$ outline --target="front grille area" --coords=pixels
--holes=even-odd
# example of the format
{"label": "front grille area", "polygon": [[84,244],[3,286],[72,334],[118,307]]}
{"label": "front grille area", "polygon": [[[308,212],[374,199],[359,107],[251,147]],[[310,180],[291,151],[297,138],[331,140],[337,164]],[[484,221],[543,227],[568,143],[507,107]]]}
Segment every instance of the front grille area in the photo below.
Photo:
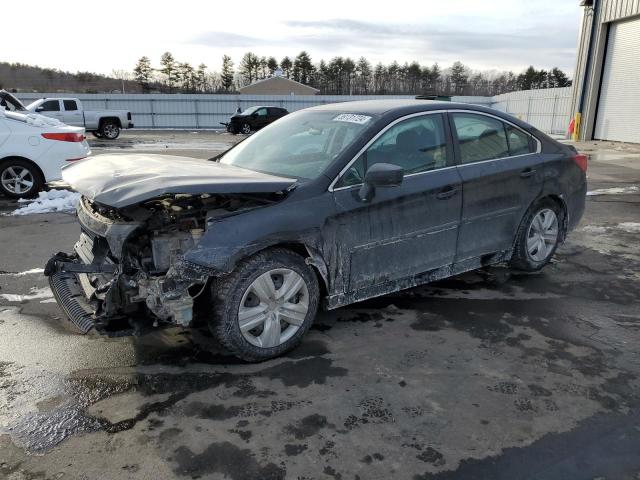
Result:
{"label": "front grille area", "polygon": [[95,325],[93,317],[93,311],[85,299],[84,293],[74,273],[69,273],[59,272],[49,277],[51,289],[57,301],[69,319],[81,332],[85,334],[91,330]]}

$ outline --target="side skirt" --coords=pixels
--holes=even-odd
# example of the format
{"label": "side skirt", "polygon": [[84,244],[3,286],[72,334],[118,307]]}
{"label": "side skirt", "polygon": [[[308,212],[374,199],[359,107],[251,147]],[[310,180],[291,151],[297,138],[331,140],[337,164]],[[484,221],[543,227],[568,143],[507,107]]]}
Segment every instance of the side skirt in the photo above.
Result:
{"label": "side skirt", "polygon": [[338,294],[325,297],[324,302],[325,309],[331,310],[354,303],[422,285],[487,266],[502,263],[507,261],[511,258],[513,251],[511,248],[494,254],[462,260],[454,264],[449,265],[408,277],[382,283],[351,292]]}

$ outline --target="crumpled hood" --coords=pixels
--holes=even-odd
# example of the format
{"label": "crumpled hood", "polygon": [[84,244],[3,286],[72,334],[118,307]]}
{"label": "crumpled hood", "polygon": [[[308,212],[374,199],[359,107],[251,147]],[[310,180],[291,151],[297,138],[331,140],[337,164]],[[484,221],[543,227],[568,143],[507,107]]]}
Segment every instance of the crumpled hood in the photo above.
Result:
{"label": "crumpled hood", "polygon": [[166,194],[184,193],[189,194],[270,193],[285,190],[297,180],[262,173],[229,165],[187,157],[146,154],[135,155],[99,155],[79,161],[63,169],[62,174],[64,181],[81,194],[96,202],[116,208],[121,208]]}

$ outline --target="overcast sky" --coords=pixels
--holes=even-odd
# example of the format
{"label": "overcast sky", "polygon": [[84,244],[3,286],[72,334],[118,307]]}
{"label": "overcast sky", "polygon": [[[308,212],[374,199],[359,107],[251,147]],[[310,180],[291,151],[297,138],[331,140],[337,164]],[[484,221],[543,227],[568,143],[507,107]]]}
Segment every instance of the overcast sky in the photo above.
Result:
{"label": "overcast sky", "polygon": [[293,57],[302,50],[308,50],[314,62],[339,55],[355,58],[364,56],[374,63],[396,60],[402,63],[415,60],[423,64],[439,63],[445,68],[458,59],[473,69],[519,71],[531,64],[541,68],[559,67],[568,72],[573,72],[581,11],[577,0],[396,0],[359,2],[346,0],[296,1],[263,0],[259,1],[192,0],[162,1],[111,0],[97,3],[85,0],[66,0],[62,2],[32,0],[28,2],[3,1],[3,23],[0,29],[0,61],[20,62],[71,71],[89,71],[108,73],[113,69],[131,70],[140,56],[148,55],[156,66],[163,51],[171,51],[179,61],[187,61],[195,65],[205,63],[212,70],[219,70],[222,54],[229,54],[237,64],[245,52],[252,51],[260,56]]}

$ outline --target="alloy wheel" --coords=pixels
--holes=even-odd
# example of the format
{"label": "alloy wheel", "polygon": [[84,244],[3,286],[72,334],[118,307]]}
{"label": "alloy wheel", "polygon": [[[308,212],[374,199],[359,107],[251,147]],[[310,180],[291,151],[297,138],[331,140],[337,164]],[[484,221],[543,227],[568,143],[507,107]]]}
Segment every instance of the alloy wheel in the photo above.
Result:
{"label": "alloy wheel", "polygon": [[554,249],[557,242],[558,232],[558,218],[554,211],[550,209],[542,209],[533,218],[528,230],[527,239],[527,252],[531,259],[537,262],[541,262],[547,259]]}
{"label": "alloy wheel", "polygon": [[242,133],[245,134],[249,134],[251,131],[251,127],[248,123],[244,123],[241,128]]}
{"label": "alloy wheel", "polygon": [[263,348],[272,348],[281,345],[291,338],[302,326],[306,318],[309,308],[309,292],[305,281],[301,275],[291,269],[279,268],[268,271],[256,278],[247,289],[242,298],[238,312],[238,324],[243,337],[252,345]]}
{"label": "alloy wheel", "polygon": [[5,169],[0,177],[0,181],[3,187],[7,191],[17,195],[22,195],[28,193],[33,187],[35,180],[30,170],[24,167],[16,165],[6,167]]}
{"label": "alloy wheel", "polygon": [[118,136],[119,132],[119,129],[117,125],[110,123],[106,125],[105,125],[103,129],[103,134],[106,138],[110,139],[114,139]]}

